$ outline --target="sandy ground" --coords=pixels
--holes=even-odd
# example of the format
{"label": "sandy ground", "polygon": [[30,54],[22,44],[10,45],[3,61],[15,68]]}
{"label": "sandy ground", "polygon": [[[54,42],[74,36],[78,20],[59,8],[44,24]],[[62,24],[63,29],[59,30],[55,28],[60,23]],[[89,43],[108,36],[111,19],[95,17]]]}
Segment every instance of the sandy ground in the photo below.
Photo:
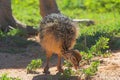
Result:
{"label": "sandy ground", "polygon": [[111,54],[113,55],[107,58],[102,58],[103,62],[100,66],[98,71],[96,75],[97,76],[94,76],[93,80],[120,80],[120,52],[118,51],[119,52],[115,52]]}
{"label": "sandy ground", "polygon": [[[9,74],[7,75],[13,77],[17,77],[21,79],[22,80],[58,80],[58,76],[56,75],[57,71],[55,70],[57,70],[55,66],[57,61],[56,55],[52,57],[51,62],[51,66],[50,70],[51,74],[49,75],[45,75],[41,72],[43,72],[43,67],[37,70],[38,73],[36,74],[27,74],[26,69],[27,64],[30,63],[31,60],[34,59],[38,58],[38,57],[43,59],[44,60],[45,60],[45,56],[44,52],[40,52],[40,54],[31,51],[31,53],[27,51],[27,53],[12,54],[8,53],[0,53],[0,75],[1,75],[5,73]],[[117,52],[113,52],[111,56],[108,58],[102,58],[103,62],[99,67],[99,69],[97,73],[92,79],[93,80],[120,80],[120,53],[118,50]],[[72,76],[70,80],[78,80],[78,78],[74,76],[73,78]],[[44,64],[43,65],[44,67]]]}

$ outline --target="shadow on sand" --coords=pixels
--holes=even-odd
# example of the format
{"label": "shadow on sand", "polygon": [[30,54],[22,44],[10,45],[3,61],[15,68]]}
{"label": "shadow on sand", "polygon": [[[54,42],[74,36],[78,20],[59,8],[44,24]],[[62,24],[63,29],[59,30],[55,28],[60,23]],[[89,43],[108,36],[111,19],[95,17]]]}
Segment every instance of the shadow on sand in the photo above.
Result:
{"label": "shadow on sand", "polygon": [[68,78],[67,78],[64,76],[60,76],[59,74],[53,75],[47,75],[44,74],[40,75],[34,76],[32,80],[80,80],[78,76],[71,76]]}

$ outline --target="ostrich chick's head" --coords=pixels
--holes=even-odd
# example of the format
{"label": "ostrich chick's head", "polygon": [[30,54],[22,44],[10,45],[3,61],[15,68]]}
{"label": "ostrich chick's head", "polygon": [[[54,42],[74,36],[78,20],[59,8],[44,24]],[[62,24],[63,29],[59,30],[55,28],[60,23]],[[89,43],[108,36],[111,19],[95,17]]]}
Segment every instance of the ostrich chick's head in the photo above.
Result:
{"label": "ostrich chick's head", "polygon": [[67,50],[69,51],[65,51],[65,53],[63,55],[64,58],[71,63],[72,63],[72,64],[76,70],[77,68],[78,70],[79,64],[80,60],[81,62],[82,57],[79,52],[78,50]]}

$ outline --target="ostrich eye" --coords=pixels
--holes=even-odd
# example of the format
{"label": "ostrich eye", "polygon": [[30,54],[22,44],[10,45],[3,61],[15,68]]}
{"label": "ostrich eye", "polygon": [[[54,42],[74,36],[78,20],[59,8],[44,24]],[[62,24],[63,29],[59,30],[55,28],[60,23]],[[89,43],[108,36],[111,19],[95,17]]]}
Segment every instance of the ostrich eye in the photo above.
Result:
{"label": "ostrich eye", "polygon": [[76,61],[76,60],[73,56],[73,60]]}
{"label": "ostrich eye", "polygon": [[71,60],[73,63],[73,64],[78,65],[79,65],[79,64],[75,57],[72,57]]}
{"label": "ostrich eye", "polygon": [[75,56],[74,58],[72,55],[71,60],[74,62],[76,62]]}

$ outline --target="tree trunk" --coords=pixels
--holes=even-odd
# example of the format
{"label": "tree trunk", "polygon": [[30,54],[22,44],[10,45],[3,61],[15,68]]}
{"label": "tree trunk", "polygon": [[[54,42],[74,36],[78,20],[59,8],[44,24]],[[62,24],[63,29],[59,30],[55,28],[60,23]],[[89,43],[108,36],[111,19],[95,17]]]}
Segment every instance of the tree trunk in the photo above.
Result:
{"label": "tree trunk", "polygon": [[16,28],[17,28],[21,29],[25,31],[29,34],[33,34],[36,33],[36,30],[31,27],[29,27],[24,24],[23,24],[16,20],[15,19],[12,14],[11,4],[11,0],[0,0],[0,29],[5,32],[9,31],[9,30],[11,27]]}
{"label": "tree trunk", "polygon": [[39,0],[40,4],[40,13],[43,19],[46,15],[53,13],[60,13],[60,11],[59,11],[55,0]]}
{"label": "tree trunk", "polygon": [[9,26],[16,27],[15,21],[12,15],[11,5],[11,1],[9,0],[0,0],[0,27],[3,31],[7,31],[9,28]]}

